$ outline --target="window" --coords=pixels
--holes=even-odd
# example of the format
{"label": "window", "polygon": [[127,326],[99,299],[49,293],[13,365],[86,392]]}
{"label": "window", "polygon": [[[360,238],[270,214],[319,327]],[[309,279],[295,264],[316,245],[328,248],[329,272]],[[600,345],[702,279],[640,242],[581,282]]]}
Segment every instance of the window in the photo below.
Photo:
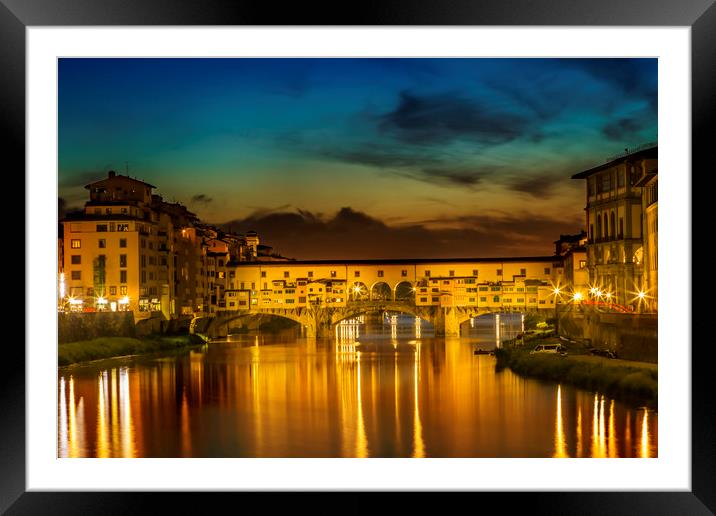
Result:
{"label": "window", "polygon": [[520,275],[525,276],[526,274],[526,268],[521,268],[520,271]]}
{"label": "window", "polygon": [[141,272],[141,281],[142,283],[146,283],[146,272],[147,271],[143,270]]}
{"label": "window", "polygon": [[283,276],[285,278],[289,278],[289,271],[284,271]]}
{"label": "window", "polygon": [[306,303],[306,298],[304,295],[303,297],[299,297],[298,299],[298,303]]}
{"label": "window", "polygon": [[500,299],[500,297],[498,296],[493,296],[493,302],[495,303],[499,303]]}
{"label": "window", "polygon": [[71,248],[76,249],[81,247],[81,240],[77,239],[72,239],[71,242]]}
{"label": "window", "polygon": [[427,297],[421,297],[420,300],[420,302],[424,302],[423,303],[427,302]]}
{"label": "window", "polygon": [[313,277],[313,271],[308,271],[308,277],[311,278]]}
{"label": "window", "polygon": [[[120,283],[127,283],[127,272],[126,270],[122,270],[121,272],[120,270]],[[126,291],[126,286],[125,289]]]}
{"label": "window", "polygon": [[224,279],[224,271],[218,271],[217,273],[217,277],[220,279]]}
{"label": "window", "polygon": [[81,264],[81,255],[72,255],[71,258],[71,263],[74,264]]}
{"label": "window", "polygon": [[96,227],[96,231],[99,232],[106,232],[108,231],[108,227],[107,224],[97,224]]}
{"label": "window", "polygon": [[439,292],[439,288],[433,288],[430,290],[434,293],[438,293]]}
{"label": "window", "polygon": [[479,301],[484,303],[485,301],[486,303],[486,297],[481,297],[480,296]]}
{"label": "window", "polygon": [[112,213],[112,209],[110,208],[106,208],[105,211],[106,214],[110,214]]}
{"label": "window", "polygon": [[110,285],[109,290],[110,295],[116,295],[117,291],[117,287],[115,286],[111,286]]}
{"label": "window", "polygon": [[479,291],[488,291],[488,287],[486,286],[480,286],[479,289]]}
{"label": "window", "polygon": [[106,248],[106,240],[104,239],[99,239],[98,242],[98,247],[101,248]]}
{"label": "window", "polygon": [[360,277],[360,271],[354,271],[354,277]]}
{"label": "window", "polygon": [[432,302],[435,303],[435,302],[439,302],[439,297],[433,296],[432,298]]}
{"label": "window", "polygon": [[478,276],[478,269],[477,271],[476,269],[472,271],[472,275],[476,277]]}
{"label": "window", "polygon": [[266,271],[261,271],[261,276],[262,278],[266,278]]}
{"label": "window", "polygon": [[549,275],[551,271],[550,268],[544,268],[544,273],[545,275]]}
{"label": "window", "polygon": [[623,171],[618,171],[617,174],[618,187],[624,187],[625,185],[625,172]]}
{"label": "window", "polygon": [[524,298],[517,298],[517,303],[524,303]]}
{"label": "window", "polygon": [[71,271],[71,279],[74,280],[81,280],[81,271]]}
{"label": "window", "polygon": [[94,296],[94,288],[90,287],[88,287],[86,292],[87,296],[92,297]]}
{"label": "window", "polygon": [[502,276],[503,274],[503,273],[502,269],[497,269],[496,274],[498,276]]}
{"label": "window", "polygon": [[454,270],[450,270],[449,272],[449,276],[451,276],[451,277],[455,275],[455,271]]}
{"label": "window", "polygon": [[600,192],[609,192],[611,189],[611,173],[609,172],[602,175],[601,175],[599,184],[601,188],[600,187]]}
{"label": "window", "polygon": [[127,246],[127,239],[123,238],[119,240],[119,247],[122,248],[126,248]]}
{"label": "window", "polygon": [[384,277],[384,271],[382,270],[378,270],[378,277]]}
{"label": "window", "polygon": [[127,267],[127,255],[125,254],[120,254],[119,257],[119,261],[120,267]]}
{"label": "window", "polygon": [[582,269],[586,267],[586,260],[580,260],[579,263],[579,268]]}
{"label": "window", "polygon": [[403,277],[407,277],[407,272],[409,271],[405,270],[401,270],[401,276]]}
{"label": "window", "polygon": [[146,255],[141,255],[141,260],[140,258],[141,265],[142,267],[146,267]]}
{"label": "window", "polygon": [[624,234],[623,229],[624,225],[622,216],[619,219],[619,231],[618,238],[622,239]]}
{"label": "window", "polygon": [[127,286],[120,286],[120,295],[127,295]]}
{"label": "window", "polygon": [[146,241],[145,239],[141,239],[141,248],[146,248]]}
{"label": "window", "polygon": [[590,224],[589,233],[589,240],[592,241],[594,240],[594,225],[592,224]]}
{"label": "window", "polygon": [[431,273],[431,271],[429,270],[425,270],[424,272],[424,276],[429,277],[430,277]]}

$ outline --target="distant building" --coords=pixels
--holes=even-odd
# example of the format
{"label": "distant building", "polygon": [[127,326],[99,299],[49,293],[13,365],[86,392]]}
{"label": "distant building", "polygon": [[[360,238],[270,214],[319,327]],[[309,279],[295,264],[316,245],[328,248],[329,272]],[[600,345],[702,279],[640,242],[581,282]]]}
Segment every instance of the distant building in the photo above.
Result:
{"label": "distant building", "polygon": [[[639,293],[645,293],[649,287],[645,275],[644,202],[644,185],[655,180],[658,156],[658,147],[654,145],[615,157],[603,164],[573,175],[572,179],[584,179],[586,183],[586,223],[588,230],[586,250],[590,284],[606,293],[618,304],[630,305],[636,309],[652,308],[647,299],[639,300]],[[656,227],[654,222],[654,239],[656,234]],[[654,220],[657,215],[654,207]]]}
{"label": "distant building", "polygon": [[587,253],[586,246],[588,238],[586,231],[582,231],[578,234],[570,235],[560,235],[560,238],[555,242],[555,250],[557,255],[562,257],[564,261],[564,285],[570,293],[580,292],[587,300],[589,289],[589,273],[587,265]]}

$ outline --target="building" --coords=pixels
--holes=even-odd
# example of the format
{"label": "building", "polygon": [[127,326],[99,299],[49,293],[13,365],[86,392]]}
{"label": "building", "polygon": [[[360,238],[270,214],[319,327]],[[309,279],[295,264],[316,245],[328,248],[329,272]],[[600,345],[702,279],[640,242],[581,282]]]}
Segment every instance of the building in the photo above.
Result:
{"label": "building", "polygon": [[603,164],[573,175],[572,179],[584,179],[586,183],[586,225],[588,229],[586,250],[590,284],[609,296],[615,303],[637,309],[649,308],[644,299],[647,286],[645,272],[643,188],[644,181],[655,181],[658,153],[657,144],[650,144],[609,159]]}
{"label": "building", "polygon": [[226,291],[226,303],[219,309],[229,311],[256,308],[299,308],[314,305],[342,307],[353,301],[382,300],[406,300],[420,306],[434,306],[449,307],[464,306],[494,309],[523,310],[554,308],[553,286],[563,282],[564,268],[560,256],[530,258],[378,260],[262,262],[230,263],[227,272],[229,287]]}
{"label": "building", "polygon": [[580,292],[584,299],[588,299],[589,293],[589,273],[587,265],[587,252],[586,247],[588,238],[586,231],[582,231],[578,234],[572,235],[560,235],[560,238],[555,242],[556,254],[562,258],[564,262],[564,286],[568,292],[574,293]]}
{"label": "building", "polygon": [[658,172],[656,167],[652,169],[641,169],[642,174],[636,181],[635,186],[642,187],[642,215],[643,225],[642,229],[643,239],[644,258],[643,263],[646,296],[644,301],[650,310],[658,311],[658,188]]}

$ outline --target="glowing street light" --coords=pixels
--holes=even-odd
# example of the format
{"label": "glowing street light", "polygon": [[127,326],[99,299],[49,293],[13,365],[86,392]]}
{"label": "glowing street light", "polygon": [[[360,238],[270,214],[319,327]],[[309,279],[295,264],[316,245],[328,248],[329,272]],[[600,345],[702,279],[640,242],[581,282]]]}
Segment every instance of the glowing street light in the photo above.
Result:
{"label": "glowing street light", "polygon": [[572,299],[577,302],[582,300],[583,298],[583,296],[581,292],[575,292]]}

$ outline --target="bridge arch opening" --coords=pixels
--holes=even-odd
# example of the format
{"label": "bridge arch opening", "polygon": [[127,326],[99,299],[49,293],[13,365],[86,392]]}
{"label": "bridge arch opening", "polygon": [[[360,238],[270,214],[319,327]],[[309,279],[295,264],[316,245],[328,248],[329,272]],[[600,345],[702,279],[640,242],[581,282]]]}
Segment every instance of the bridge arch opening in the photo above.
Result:
{"label": "bridge arch opening", "polygon": [[414,289],[412,283],[407,281],[403,281],[398,283],[395,288],[395,301],[414,301]]}
{"label": "bridge arch opening", "polygon": [[369,299],[370,295],[370,291],[364,283],[360,282],[355,282],[349,287],[348,295],[349,301],[364,301]]}
{"label": "bridge arch opening", "polygon": [[371,294],[370,296],[371,300],[377,300],[381,301],[392,300],[393,291],[387,283],[383,282],[376,282],[371,289]]}

